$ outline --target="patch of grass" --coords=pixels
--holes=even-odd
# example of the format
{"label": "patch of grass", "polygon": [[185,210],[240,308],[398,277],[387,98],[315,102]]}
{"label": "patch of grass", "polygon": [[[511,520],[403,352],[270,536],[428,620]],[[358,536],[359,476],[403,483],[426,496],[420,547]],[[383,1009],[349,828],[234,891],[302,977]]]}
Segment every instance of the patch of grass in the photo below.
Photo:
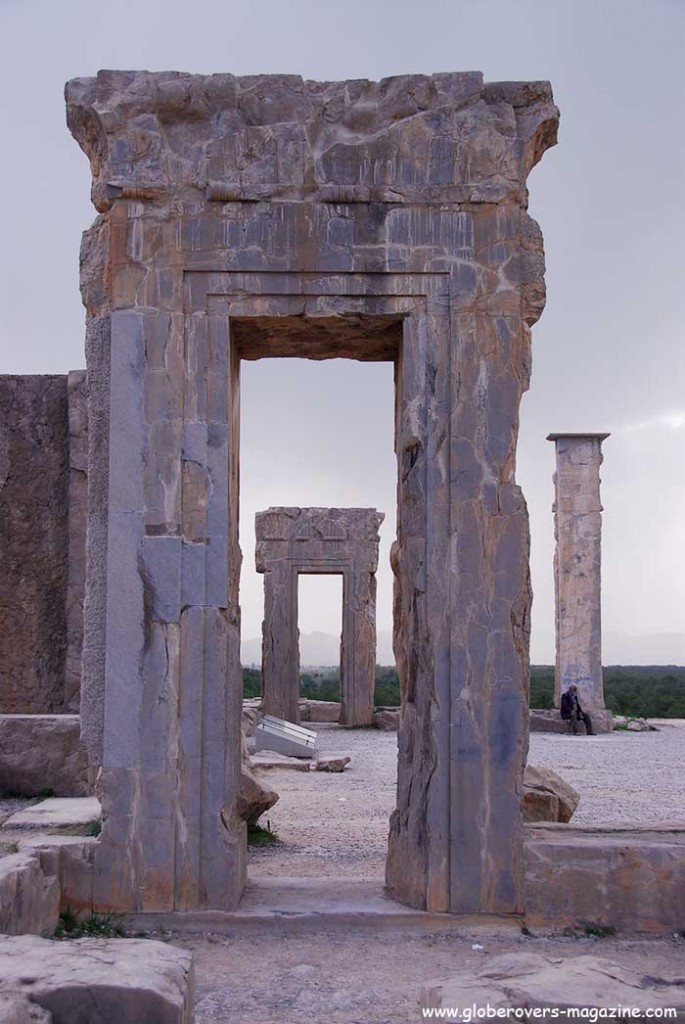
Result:
{"label": "patch of grass", "polygon": [[258,824],[248,825],[247,836],[247,842],[249,846],[265,846],[273,844],[280,843],[281,841],[276,830],[272,828],[269,820],[267,819],[266,828]]}
{"label": "patch of grass", "polygon": [[121,924],[122,916],[114,913],[102,913],[92,912],[89,916],[82,918],[77,911],[70,907],[66,907],[59,917],[58,923],[53,937],[57,939],[73,939],[85,937],[116,938],[127,936]]}
{"label": "patch of grass", "polygon": [[19,853],[19,847],[17,842],[10,842],[6,843],[0,843],[0,854],[5,855],[10,855]]}
{"label": "patch of grass", "polygon": [[13,790],[5,790],[0,792],[0,799],[5,800],[28,799],[25,795],[17,792]]}
{"label": "patch of grass", "polygon": [[101,834],[102,826],[101,819],[95,818],[85,823],[83,834],[88,837],[96,837]]}
{"label": "patch of grass", "polygon": [[616,928],[613,926],[606,926],[595,923],[585,925],[584,932],[586,936],[600,939],[614,936],[616,933]]}
{"label": "patch of grass", "polygon": [[39,791],[35,796],[39,799],[46,799],[55,797],[55,791],[51,788],[44,788]]}

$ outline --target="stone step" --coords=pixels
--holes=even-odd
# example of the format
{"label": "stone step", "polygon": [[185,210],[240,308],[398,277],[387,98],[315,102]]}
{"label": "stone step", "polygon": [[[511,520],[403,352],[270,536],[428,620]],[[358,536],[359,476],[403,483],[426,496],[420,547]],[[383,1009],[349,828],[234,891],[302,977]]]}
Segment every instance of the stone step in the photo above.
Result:
{"label": "stone step", "polygon": [[54,829],[64,827],[84,826],[101,817],[101,807],[97,797],[83,797],[81,798],[49,798],[18,811],[5,820],[0,828],[0,832],[28,829]]}

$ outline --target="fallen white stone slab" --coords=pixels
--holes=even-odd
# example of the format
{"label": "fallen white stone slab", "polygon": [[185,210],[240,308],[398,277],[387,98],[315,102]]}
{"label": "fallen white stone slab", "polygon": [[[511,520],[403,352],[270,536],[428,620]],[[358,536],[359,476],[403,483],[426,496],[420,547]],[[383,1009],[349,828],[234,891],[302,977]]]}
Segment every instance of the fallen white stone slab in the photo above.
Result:
{"label": "fallen white stone slab", "polygon": [[27,935],[18,937],[0,936],[0,994],[6,995],[18,992],[52,1014],[56,1021],[95,1021],[99,1024],[193,1024],[194,974],[191,953],[160,942],[137,939],[82,939],[66,942],[55,942]]}
{"label": "fallen white stone slab", "polygon": [[641,977],[604,958],[589,956],[557,958],[522,952],[507,954],[487,960],[472,978],[462,975],[447,979],[428,982],[422,987],[421,1006],[428,1008],[442,1008],[489,1005],[492,1009],[551,1007],[565,1010],[570,1008],[589,1009],[627,1006],[641,1010],[674,1007],[680,1012],[685,1011],[685,990],[680,979]]}
{"label": "fallen white stone slab", "polygon": [[316,771],[327,772],[334,772],[338,773],[343,772],[351,760],[351,756],[344,754],[329,753],[318,758],[315,763],[315,767]]}
{"label": "fallen white stone slab", "polygon": [[2,826],[3,830],[23,828],[51,828],[84,825],[101,817],[101,805],[96,797],[83,797],[81,798],[50,798],[16,812],[7,819]]}
{"label": "fallen white stone slab", "polygon": [[268,749],[292,757],[312,758],[316,751],[316,733],[292,723],[266,714],[255,728],[254,733],[256,750]]}

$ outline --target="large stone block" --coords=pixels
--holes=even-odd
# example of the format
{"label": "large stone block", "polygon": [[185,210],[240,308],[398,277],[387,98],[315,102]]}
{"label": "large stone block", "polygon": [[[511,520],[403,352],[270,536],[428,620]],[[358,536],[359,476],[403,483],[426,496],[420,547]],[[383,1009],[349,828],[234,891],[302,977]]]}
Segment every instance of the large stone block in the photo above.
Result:
{"label": "large stone block", "polygon": [[51,942],[32,936],[12,937],[0,936],[0,975],[3,994],[20,993],[51,1014],[55,1023],[71,1021],[86,1022],[97,1020],[99,1024],[193,1024],[194,978],[192,954],[161,942],[137,939],[80,939],[69,942]]}
{"label": "large stone block", "polygon": [[681,825],[646,826],[640,827],[549,825],[527,826],[525,841],[526,873],[526,919],[532,925],[557,928],[599,925],[626,932],[669,933],[682,929],[685,918],[685,828]]}
{"label": "large stone block", "polygon": [[79,717],[74,715],[0,715],[0,792],[12,792],[22,796],[35,796],[49,790],[57,797],[83,797],[89,793],[87,752],[81,740]]}
{"label": "large stone block", "polygon": [[[55,873],[45,873],[38,857],[26,852],[21,852],[0,857],[0,942],[2,934],[19,935],[28,933],[40,935],[52,935],[57,924],[60,904],[60,892],[59,881]],[[0,969],[0,979],[4,975]]]}

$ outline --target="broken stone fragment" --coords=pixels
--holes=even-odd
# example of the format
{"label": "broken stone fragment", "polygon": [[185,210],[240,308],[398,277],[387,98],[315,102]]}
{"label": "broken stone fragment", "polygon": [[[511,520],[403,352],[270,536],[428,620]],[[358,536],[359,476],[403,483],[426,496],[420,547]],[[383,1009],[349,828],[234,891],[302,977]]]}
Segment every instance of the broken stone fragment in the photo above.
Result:
{"label": "broken stone fragment", "polygon": [[315,767],[316,771],[327,772],[344,772],[346,765],[350,763],[351,759],[350,755],[340,754],[329,754],[317,759],[315,763]]}
{"label": "broken stone fragment", "polygon": [[523,819],[527,822],[545,821],[562,822],[569,822],[580,802],[580,796],[575,789],[551,769],[526,766],[524,776]]}

